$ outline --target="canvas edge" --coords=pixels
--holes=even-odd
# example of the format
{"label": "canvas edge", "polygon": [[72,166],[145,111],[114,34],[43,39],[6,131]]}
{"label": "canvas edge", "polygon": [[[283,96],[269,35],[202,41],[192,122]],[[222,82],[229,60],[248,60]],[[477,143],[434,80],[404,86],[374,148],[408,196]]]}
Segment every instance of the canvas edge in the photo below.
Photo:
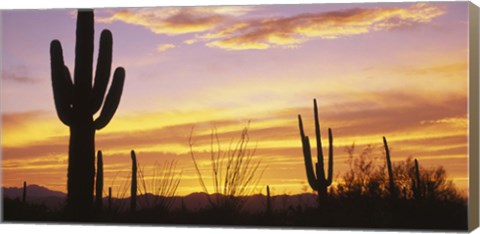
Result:
{"label": "canvas edge", "polygon": [[474,3],[470,2],[469,7],[469,89],[469,109],[468,113],[469,117],[469,180],[468,211],[468,228],[471,232],[479,226],[479,108],[480,100],[479,91],[480,87],[479,86],[479,8]]}
{"label": "canvas edge", "polygon": [[[0,10],[0,77],[3,76],[3,58],[2,60],[3,54],[3,24],[3,10]],[[0,189],[0,223],[4,223],[4,218],[3,211],[4,213],[3,204],[3,189]],[[2,135],[3,128],[2,127],[3,123],[2,118],[3,114],[0,114],[0,145],[1,145],[3,133]],[[4,165],[3,164],[3,156],[2,154],[3,150],[3,146],[0,150],[0,166]],[[0,170],[0,182],[3,187],[3,166]],[[2,80],[4,80],[0,78],[0,87],[4,87],[2,85]],[[3,113],[2,108],[0,105],[0,113]]]}
{"label": "canvas edge", "polygon": [[[479,133],[480,127],[479,123],[480,117],[480,100],[479,51],[480,47],[479,34],[479,7],[470,1],[469,6],[469,33],[468,37],[469,53],[468,61],[469,65],[469,93],[468,116],[469,126],[468,143],[469,147],[468,172],[469,187],[468,202],[468,230],[472,231],[479,227],[480,216],[479,212],[480,200],[480,161],[479,154],[480,138]],[[2,14],[3,10],[0,10],[0,77],[2,73],[2,41]],[[0,202],[0,223],[4,223],[3,216],[3,199]],[[2,121],[2,115],[0,115],[0,135],[2,131],[1,125]],[[4,184],[1,171],[0,170],[0,183]],[[0,166],[2,162],[2,150],[0,150]],[[3,189],[0,189],[0,197],[3,198],[3,193]],[[2,82],[0,78],[0,88]],[[0,138],[0,144],[2,139]]]}

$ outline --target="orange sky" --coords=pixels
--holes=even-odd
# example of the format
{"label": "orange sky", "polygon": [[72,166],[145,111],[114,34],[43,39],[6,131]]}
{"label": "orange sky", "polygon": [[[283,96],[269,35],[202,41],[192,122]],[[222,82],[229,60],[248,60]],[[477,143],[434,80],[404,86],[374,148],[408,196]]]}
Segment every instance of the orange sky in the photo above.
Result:
{"label": "orange sky", "polygon": [[[215,127],[225,148],[232,138],[238,138],[243,127],[250,121],[250,143],[257,148],[254,159],[261,160],[261,168],[265,170],[258,189],[270,184],[274,194],[303,192],[306,182],[297,118],[301,113],[307,135],[313,136],[313,98],[317,98],[324,142],[326,146],[326,128],[332,128],[334,136],[334,175],[337,183],[347,168],[345,148],[354,142],[359,150],[369,144],[377,148],[374,156],[382,157],[382,135],[389,140],[393,162],[405,160],[409,156],[416,157],[425,168],[444,166],[449,176],[461,190],[467,189],[467,129],[468,43],[467,2],[445,3],[396,3],[174,8],[154,8],[113,10],[105,9],[96,11],[96,39],[102,28],[109,28],[114,35],[113,66],[124,66],[127,72],[125,87],[119,109],[110,124],[96,134],[96,147],[104,152],[105,187],[113,186],[115,195],[130,172],[130,150],[135,149],[140,163],[148,174],[154,164],[175,160],[177,170],[183,174],[177,194],[183,195],[201,191],[189,152],[189,137],[193,126],[194,150],[205,173],[209,175],[210,132]],[[1,103],[2,113],[2,160],[3,186],[20,186],[25,179],[30,184],[38,184],[60,191],[66,191],[68,129],[56,117],[50,83],[48,46],[51,39],[60,39],[64,47],[66,64],[72,69],[73,57],[75,14],[65,10],[15,11],[3,13],[3,38]]]}

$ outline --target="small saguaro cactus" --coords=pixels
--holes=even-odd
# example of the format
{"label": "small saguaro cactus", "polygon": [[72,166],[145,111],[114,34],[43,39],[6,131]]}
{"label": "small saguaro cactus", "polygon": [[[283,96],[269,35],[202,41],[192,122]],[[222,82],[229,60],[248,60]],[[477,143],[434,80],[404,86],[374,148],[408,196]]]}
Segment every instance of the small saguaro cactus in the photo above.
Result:
{"label": "small saguaro cactus", "polygon": [[27,185],[25,180],[23,183],[23,190],[22,199],[22,203],[26,203],[27,189]]}
{"label": "small saguaro cactus", "polygon": [[270,189],[268,185],[267,184],[266,190],[267,194],[266,199],[266,213],[267,215],[271,214],[271,208],[272,210],[271,204],[271,200]]}
{"label": "small saguaro cactus", "polygon": [[136,208],[137,188],[137,164],[136,155],[134,150],[131,150],[132,169],[131,182],[131,191],[130,206],[131,212],[135,212]]}
{"label": "small saguaro cactus", "polygon": [[[54,40],[50,43],[51,75],[54,101],[57,114],[61,122],[70,128],[69,156],[68,161],[67,200],[67,209],[73,218],[88,219],[93,209],[93,203],[95,168],[95,132],[105,127],[111,120],[119,104],[123,88],[125,76],[125,71],[121,66],[115,70],[112,83],[107,95],[106,92],[111,73],[112,53],[112,35],[109,30],[105,30],[101,33],[99,50],[94,81],[92,83],[93,73],[94,31],[94,15],[93,10],[79,10],[77,15],[74,76],[72,81],[69,69],[65,66],[62,48],[60,41]],[[94,115],[101,109],[98,118],[94,119]]]}
{"label": "small saguaro cactus", "polygon": [[97,165],[96,184],[96,193],[95,191],[96,199],[95,201],[97,209],[101,210],[103,201],[102,202],[103,196],[103,160],[102,151],[99,150],[97,154]]}
{"label": "small saguaro cactus", "polygon": [[111,211],[112,207],[112,189],[110,186],[108,189],[108,211]]}
{"label": "small saguaro cactus", "polygon": [[422,196],[422,192],[420,176],[419,167],[417,159],[414,160],[415,166],[415,179],[412,178],[412,189],[414,196],[415,199],[420,200]]}
{"label": "small saguaro cactus", "polygon": [[316,99],[314,99],[314,106],[315,128],[316,137],[317,153],[317,158],[318,162],[315,164],[316,172],[314,174],[314,168],[312,162],[311,152],[309,138],[308,136],[305,136],[301,115],[298,115],[298,118],[304,158],[305,165],[308,182],[312,189],[318,192],[319,206],[328,198],[327,189],[332,183],[333,165],[333,141],[332,130],[328,128],[329,144],[328,171],[327,177],[325,177],[324,162],[323,163],[324,158],[321,139],[319,118],[318,115],[318,111]]}
{"label": "small saguaro cactus", "polygon": [[389,189],[392,200],[395,200],[397,197],[397,191],[395,186],[393,172],[391,163],[390,152],[386,138],[387,137],[383,137],[384,146],[386,155],[387,168],[388,172],[389,180]]}

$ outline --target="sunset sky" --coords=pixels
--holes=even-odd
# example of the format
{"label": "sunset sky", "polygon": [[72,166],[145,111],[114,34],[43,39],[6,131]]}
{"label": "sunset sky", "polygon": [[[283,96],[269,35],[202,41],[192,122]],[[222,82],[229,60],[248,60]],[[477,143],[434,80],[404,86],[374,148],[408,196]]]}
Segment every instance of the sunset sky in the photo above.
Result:
{"label": "sunset sky", "polygon": [[[108,28],[113,32],[113,68],[120,66],[126,68],[126,80],[120,105],[110,124],[96,133],[96,148],[104,151],[105,187],[112,186],[116,195],[131,171],[130,150],[135,149],[140,164],[148,175],[156,162],[160,164],[174,160],[178,171],[182,173],[178,194],[183,195],[201,191],[190,154],[189,139],[193,129],[193,148],[207,179],[210,174],[210,132],[216,127],[223,148],[227,148],[231,139],[238,139],[242,129],[249,123],[250,148],[256,148],[254,160],[261,160],[261,169],[265,171],[259,183],[259,190],[269,184],[274,194],[303,192],[307,184],[296,115],[302,114],[307,135],[314,139],[313,98],[317,99],[324,146],[327,146],[327,128],[332,128],[334,139],[334,181],[339,182],[347,169],[345,148],[354,142],[359,151],[369,144],[377,148],[374,155],[382,162],[382,135],[389,140],[393,162],[403,161],[411,155],[425,168],[444,166],[448,175],[461,190],[467,190],[468,23],[468,2],[442,2],[435,3],[318,4],[205,7],[184,7],[101,9],[95,11],[95,59],[101,30]],[[74,57],[76,12],[72,10],[18,10],[2,12],[2,72],[1,89],[3,186],[18,187],[25,181],[66,192],[66,183],[69,130],[56,116],[51,87],[49,45],[54,38],[62,42],[66,65],[73,71]]]}

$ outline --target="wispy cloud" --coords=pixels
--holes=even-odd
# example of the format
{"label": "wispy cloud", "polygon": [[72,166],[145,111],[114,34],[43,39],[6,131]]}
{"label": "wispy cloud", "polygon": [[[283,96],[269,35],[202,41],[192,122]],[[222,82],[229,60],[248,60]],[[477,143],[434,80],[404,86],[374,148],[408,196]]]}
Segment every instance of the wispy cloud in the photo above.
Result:
{"label": "wispy cloud", "polygon": [[125,23],[142,26],[157,34],[177,35],[182,34],[208,31],[220,26],[228,16],[232,17],[242,15],[251,10],[251,7],[169,7],[167,8],[147,8],[116,11],[111,16],[98,18],[98,22],[109,23],[117,21],[125,22]]}
{"label": "wispy cloud", "polygon": [[3,127],[11,127],[16,128],[41,117],[47,114],[43,111],[29,111],[27,112],[6,113],[2,113],[2,119]]}
{"label": "wispy cloud", "polygon": [[273,47],[289,47],[300,44],[313,38],[329,39],[333,39],[379,31],[383,31],[401,27],[406,27],[421,23],[425,23],[429,22],[434,18],[445,13],[441,7],[434,5],[423,3],[419,3],[406,8],[359,8],[337,11],[325,12],[310,14],[303,14],[291,17],[275,18],[271,18],[256,20],[245,23],[234,25],[233,30],[228,29],[228,34],[221,30],[217,34],[221,39],[209,42],[208,46],[231,50],[258,49],[265,49]]}
{"label": "wispy cloud", "polygon": [[[58,120],[55,114],[50,113],[43,111],[30,111],[26,112],[4,113],[2,115],[2,148],[7,146],[12,147],[24,147],[28,145],[36,144],[52,137],[57,137],[68,133],[68,128],[59,124]],[[57,145],[54,141],[50,143]]]}
{"label": "wispy cloud", "polygon": [[170,49],[172,49],[176,47],[174,44],[161,44],[157,46],[157,51],[162,52],[166,51]]}
{"label": "wispy cloud", "polygon": [[236,18],[256,9],[252,7],[204,7],[182,8],[170,8],[127,10],[118,11],[108,17],[100,18],[99,21],[107,23],[120,21],[131,24],[144,26],[156,34],[176,35],[180,34],[197,33],[194,37],[184,41],[187,45],[201,41],[208,46],[228,50],[260,50],[272,48],[293,48],[309,40],[317,38],[324,39],[333,39],[350,36],[413,26],[417,24],[430,22],[434,18],[444,14],[445,10],[442,6],[428,3],[417,3],[405,8],[393,7],[358,8],[335,11],[301,14],[289,17],[265,17],[257,19],[250,19],[246,17]]}
{"label": "wispy cloud", "polygon": [[3,70],[5,71],[2,71],[2,80],[9,82],[9,81],[26,84],[31,84],[38,83],[41,81],[39,80],[24,74],[20,74],[13,72],[7,71]]}
{"label": "wispy cloud", "polygon": [[460,63],[451,63],[425,67],[407,68],[404,67],[393,69],[396,73],[404,73],[408,75],[413,75],[417,76],[422,75],[427,75],[434,74],[447,75],[456,77],[460,76],[464,76],[466,77],[468,70],[468,65],[465,61]]}

